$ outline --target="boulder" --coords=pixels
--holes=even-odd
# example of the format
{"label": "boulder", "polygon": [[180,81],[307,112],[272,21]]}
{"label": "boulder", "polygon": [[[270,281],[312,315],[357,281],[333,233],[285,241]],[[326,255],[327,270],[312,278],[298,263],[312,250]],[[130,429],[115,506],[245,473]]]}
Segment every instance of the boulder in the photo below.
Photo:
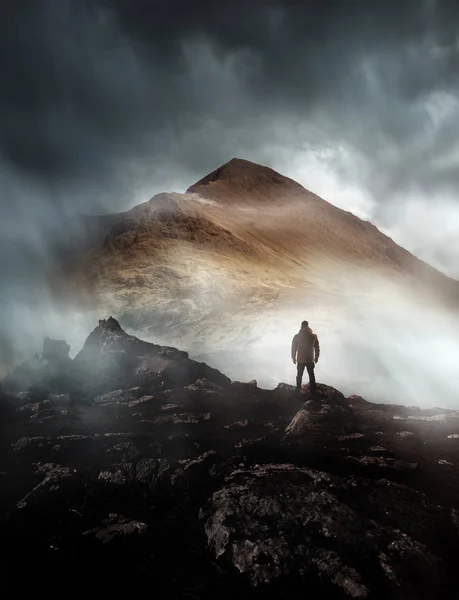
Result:
{"label": "boulder", "polygon": [[399,594],[400,585],[410,590],[410,597],[434,597],[449,575],[444,562],[450,552],[459,552],[459,538],[451,533],[452,517],[448,509],[428,502],[424,495],[402,486],[385,481],[372,481],[360,478],[339,477],[323,472],[298,468],[289,464],[270,464],[236,470],[229,475],[200,513],[209,546],[223,569],[233,568],[248,577],[253,587],[259,587],[280,580],[285,594],[289,575],[293,584],[302,580],[312,596],[335,590],[350,598],[388,597]]}

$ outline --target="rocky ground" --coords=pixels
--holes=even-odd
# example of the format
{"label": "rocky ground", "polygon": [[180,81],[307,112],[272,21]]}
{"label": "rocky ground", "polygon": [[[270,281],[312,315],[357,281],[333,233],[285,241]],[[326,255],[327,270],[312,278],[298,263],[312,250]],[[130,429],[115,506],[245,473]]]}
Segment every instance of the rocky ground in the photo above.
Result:
{"label": "rocky ground", "polygon": [[233,382],[218,371],[190,359],[186,353],[142,341],[125,333],[113,318],[100,322],[74,360],[69,360],[67,344],[46,340],[43,355],[25,363],[3,381],[1,403],[1,531],[3,583],[17,593],[41,590],[45,593],[147,591],[159,598],[314,598],[382,598],[419,599],[458,598],[457,558],[459,553],[459,411],[425,410],[393,404],[374,404],[354,395],[346,399],[338,390],[320,384],[315,400],[305,386],[300,395],[285,383],[272,390],[261,390],[256,383]]}

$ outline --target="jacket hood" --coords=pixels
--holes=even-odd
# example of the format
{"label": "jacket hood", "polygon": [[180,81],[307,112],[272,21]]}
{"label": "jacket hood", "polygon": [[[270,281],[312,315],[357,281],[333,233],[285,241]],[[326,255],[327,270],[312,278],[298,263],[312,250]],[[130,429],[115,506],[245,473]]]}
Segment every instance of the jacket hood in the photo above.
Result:
{"label": "jacket hood", "polygon": [[300,335],[305,333],[305,332],[311,335],[314,335],[314,333],[310,327],[304,328],[306,329],[300,328],[300,329],[298,333]]}

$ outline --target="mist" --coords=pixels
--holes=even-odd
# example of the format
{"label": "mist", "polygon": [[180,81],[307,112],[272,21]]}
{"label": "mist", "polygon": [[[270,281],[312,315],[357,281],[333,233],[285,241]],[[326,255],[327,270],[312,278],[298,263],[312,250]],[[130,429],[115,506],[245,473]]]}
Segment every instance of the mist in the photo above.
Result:
{"label": "mist", "polygon": [[[457,409],[459,378],[459,322],[457,309],[436,296],[435,290],[414,286],[407,276],[396,279],[357,269],[345,264],[336,264],[329,273],[323,265],[325,280],[330,277],[341,291],[337,293],[329,289],[313,289],[311,293],[292,289],[287,296],[281,289],[260,286],[254,296],[238,294],[239,282],[235,279],[230,287],[231,270],[227,279],[218,279],[222,272],[210,268],[193,293],[187,294],[187,300],[174,299],[152,308],[149,314],[139,310],[137,319],[120,317],[121,325],[129,332],[151,342],[174,346],[189,352],[190,357],[217,368],[234,380],[247,381],[255,379],[260,387],[272,389],[281,382],[295,384],[296,368],[291,359],[291,340],[300,328],[300,322],[306,319],[319,338],[321,350],[315,376],[319,382],[333,386],[347,395],[359,395],[370,401],[431,408],[436,407]],[[340,288],[341,281],[346,281],[346,286]],[[306,374],[302,383],[308,383]]]}
{"label": "mist", "polygon": [[[296,368],[291,359],[291,342],[294,334],[298,332],[302,320],[307,319],[314,332],[318,335],[321,349],[319,362],[316,366],[316,381],[331,385],[348,395],[356,394],[375,402],[401,404],[426,408],[438,407],[457,409],[459,402],[457,390],[459,385],[459,322],[456,312],[438,303],[427,302],[399,286],[381,280],[368,273],[367,278],[355,280],[355,285],[373,287],[375,294],[362,294],[361,299],[341,297],[339,303],[332,299],[319,306],[305,300],[302,309],[293,309],[287,306],[274,313],[260,311],[255,323],[247,324],[246,334],[232,338],[226,352],[219,353],[215,348],[204,348],[201,357],[233,378],[245,380],[256,379],[259,386],[273,389],[279,382],[295,384]],[[308,379],[306,374],[302,383],[307,383]]]}

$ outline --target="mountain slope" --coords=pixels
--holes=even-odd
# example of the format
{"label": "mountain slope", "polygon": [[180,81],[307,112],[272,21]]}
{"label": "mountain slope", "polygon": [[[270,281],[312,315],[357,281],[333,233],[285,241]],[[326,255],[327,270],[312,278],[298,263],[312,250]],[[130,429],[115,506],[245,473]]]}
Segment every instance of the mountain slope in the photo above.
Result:
{"label": "mountain slope", "polygon": [[[240,371],[247,360],[257,362],[261,379],[272,371],[275,347],[282,344],[283,366],[288,358],[290,339],[300,320],[308,317],[326,339],[338,336],[339,345],[349,333],[342,323],[360,321],[361,332],[354,341],[366,336],[362,315],[371,315],[372,323],[400,327],[390,319],[414,315],[410,307],[425,311],[418,318],[430,320],[432,309],[456,310],[459,305],[459,284],[404,250],[370,223],[332,205],[271,169],[241,159],[233,159],[189,188],[185,194],[163,193],[119,216],[89,250],[75,254],[66,264],[66,287],[72,281],[71,293],[81,299],[83,289],[88,307],[116,314],[124,325],[164,343],[190,348],[191,352],[221,368],[229,369],[230,375],[243,377],[246,373]],[[276,373],[277,380],[283,378],[283,373]],[[334,351],[338,352],[338,343],[333,344]]]}
{"label": "mountain slope", "polygon": [[358,262],[370,260],[377,267],[419,277],[424,281],[434,281],[449,291],[454,288],[459,289],[459,284],[452,281],[396,244],[369,222],[362,220],[351,213],[335,207],[287,177],[283,177],[273,170],[244,160],[233,159],[189,188],[186,193],[191,193],[226,206],[227,210],[242,212],[254,217],[250,224],[251,230],[258,231],[271,245],[283,248],[293,254],[290,258],[302,261],[311,253],[332,259],[353,259]]}
{"label": "mountain slope", "polygon": [[[159,194],[147,202],[116,216],[117,222],[108,221],[108,232],[102,244],[94,244],[89,257],[100,261],[91,271],[110,279],[116,279],[116,273],[110,271],[118,266],[134,271],[147,267],[148,258],[156,257],[156,266],[162,270],[161,259],[172,262],[167,266],[180,273],[178,252],[198,252],[198,263],[206,263],[209,257],[216,263],[229,259],[235,260],[233,264],[225,265],[237,279],[246,281],[238,265],[250,262],[251,268],[268,267],[264,283],[270,287],[280,283],[269,279],[272,274],[269,269],[282,267],[284,286],[293,283],[302,287],[314,285],[314,277],[318,269],[325,273],[338,264],[351,261],[356,269],[370,267],[374,271],[394,276],[402,275],[413,283],[439,286],[446,293],[459,289],[459,285],[403,249],[369,223],[324,201],[295,182],[271,170],[240,159],[234,159],[189,188],[185,194]],[[212,257],[203,256],[203,252],[212,253]]]}

